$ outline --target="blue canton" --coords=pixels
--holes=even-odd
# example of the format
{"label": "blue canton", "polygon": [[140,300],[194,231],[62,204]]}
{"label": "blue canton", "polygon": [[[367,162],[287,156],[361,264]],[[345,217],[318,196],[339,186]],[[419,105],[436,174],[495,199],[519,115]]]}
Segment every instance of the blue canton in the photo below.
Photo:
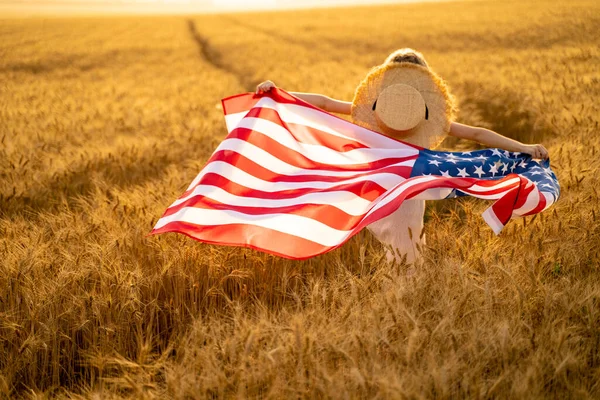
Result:
{"label": "blue canton", "polygon": [[[550,168],[549,160],[536,161],[532,159],[530,155],[522,153],[508,151],[494,148],[489,149],[461,152],[441,152],[424,149],[420,151],[411,173],[411,177],[434,175],[448,177],[473,178],[489,180],[495,180],[500,179],[510,174],[518,174],[528,179],[535,184],[540,191],[550,194],[557,200],[560,193],[560,187],[556,176]],[[451,198],[466,195],[463,191],[455,189],[445,198]]]}

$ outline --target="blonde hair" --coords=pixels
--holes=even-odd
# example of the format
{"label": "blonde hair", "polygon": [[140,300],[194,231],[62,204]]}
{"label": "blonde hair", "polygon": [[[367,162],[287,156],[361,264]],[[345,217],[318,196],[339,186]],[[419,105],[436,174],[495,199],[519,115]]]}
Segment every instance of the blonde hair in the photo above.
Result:
{"label": "blonde hair", "polygon": [[393,63],[397,63],[406,62],[423,66],[429,69],[429,67],[423,55],[419,52],[413,49],[409,48],[403,48],[395,51],[388,56],[383,64]]}

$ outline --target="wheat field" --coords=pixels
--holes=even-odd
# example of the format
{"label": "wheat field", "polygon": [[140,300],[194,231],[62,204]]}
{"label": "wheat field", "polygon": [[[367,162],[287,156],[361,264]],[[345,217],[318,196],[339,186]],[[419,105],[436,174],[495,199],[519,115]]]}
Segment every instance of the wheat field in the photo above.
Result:
{"label": "wheat field", "polygon": [[[452,2],[243,14],[137,17],[0,19],[0,398],[438,398],[573,399],[600,398],[600,137],[599,132],[600,58],[600,4],[596,1],[564,1]],[[428,203],[425,228],[428,240],[422,265],[387,264],[383,247],[365,230],[339,249],[307,261],[290,261],[246,249],[206,245],[177,234],[147,236],[154,223],[195,177],[226,132],[219,104],[222,97],[251,90],[262,80],[271,79],[285,90],[315,92],[350,101],[363,75],[395,49],[409,46],[423,52],[432,68],[447,80],[460,105],[458,121],[490,128],[527,143],[544,143],[563,190],[556,206],[540,215],[514,220],[496,237],[479,216],[489,203],[466,198]],[[476,148],[478,144],[447,139],[444,149]]]}

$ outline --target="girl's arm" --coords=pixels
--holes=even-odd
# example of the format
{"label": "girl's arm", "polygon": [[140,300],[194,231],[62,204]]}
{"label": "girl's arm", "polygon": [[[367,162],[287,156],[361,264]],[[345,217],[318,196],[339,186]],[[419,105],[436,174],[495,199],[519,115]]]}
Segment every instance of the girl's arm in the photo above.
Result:
{"label": "girl's arm", "polygon": [[291,94],[309,103],[326,111],[334,113],[350,115],[352,103],[338,100],[319,94],[294,92],[291,92]]}
{"label": "girl's arm", "polygon": [[520,142],[503,136],[493,131],[484,128],[471,126],[455,122],[452,122],[449,134],[456,137],[475,141],[487,146],[501,148],[511,151],[529,154],[534,158],[543,159],[548,159],[548,151],[542,144],[524,144]]}
{"label": "girl's arm", "polygon": [[[295,92],[289,92],[293,95],[317,107],[329,112],[343,114],[351,114],[351,109],[352,103],[338,100],[319,94]],[[257,94],[263,93],[268,91],[275,87],[275,84],[271,81],[265,81],[257,86],[256,91]]]}

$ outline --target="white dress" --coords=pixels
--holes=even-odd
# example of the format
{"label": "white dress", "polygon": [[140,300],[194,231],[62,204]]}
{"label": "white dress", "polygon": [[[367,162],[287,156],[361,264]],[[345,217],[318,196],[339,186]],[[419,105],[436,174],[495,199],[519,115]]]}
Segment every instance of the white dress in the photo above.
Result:
{"label": "white dress", "polygon": [[[424,225],[423,221],[425,209],[425,200],[406,200],[402,204],[395,212],[384,218],[369,225],[368,228],[375,236],[380,241],[384,244],[388,245],[387,258],[390,262],[395,258],[399,262],[406,253],[406,259],[408,263],[414,263],[419,257],[418,244],[425,245],[425,236],[421,237],[421,233]],[[400,255],[393,254],[394,248]],[[393,247],[390,251],[389,246]]]}

